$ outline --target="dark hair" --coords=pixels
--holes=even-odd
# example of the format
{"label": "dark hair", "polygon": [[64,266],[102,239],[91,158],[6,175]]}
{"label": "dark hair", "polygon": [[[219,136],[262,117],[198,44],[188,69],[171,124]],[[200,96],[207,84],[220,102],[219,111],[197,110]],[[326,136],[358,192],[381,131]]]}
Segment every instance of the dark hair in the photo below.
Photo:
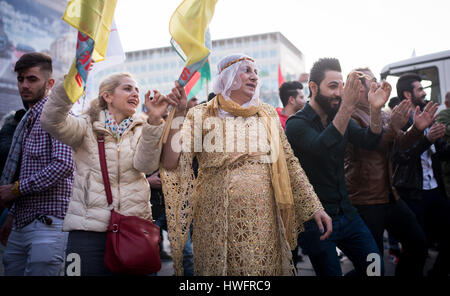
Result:
{"label": "dark hair", "polygon": [[298,94],[298,89],[303,89],[303,85],[298,81],[287,81],[289,82],[285,82],[280,86],[279,91],[279,96],[284,108],[288,103],[290,95],[291,96],[296,97]]}
{"label": "dark hair", "polygon": [[393,108],[398,105],[401,101],[399,97],[393,97],[389,100],[388,105],[391,110],[395,109]]}
{"label": "dark hair", "polygon": [[14,72],[19,73],[29,68],[38,66],[40,69],[40,71],[46,73],[48,79],[52,73],[52,59],[49,55],[37,52],[33,52],[29,53],[24,53],[15,64]]}
{"label": "dark hair", "polygon": [[[364,72],[362,73],[366,72],[370,72],[372,73],[371,69],[367,67],[359,67],[361,68],[357,68],[352,71]],[[363,85],[364,86],[367,79],[365,77],[361,77],[359,78]]]}
{"label": "dark hair", "polygon": [[315,82],[320,87],[320,83],[324,80],[326,71],[334,71],[341,72],[341,67],[338,59],[334,58],[322,58],[320,59],[314,63],[310,71],[310,77],[309,81]]}
{"label": "dark hair", "polygon": [[422,80],[420,76],[418,74],[414,73],[406,73],[402,75],[401,75],[397,82],[396,86],[397,92],[397,96],[402,100],[407,99],[404,96],[403,92],[406,91],[413,93],[414,88],[412,84],[416,81],[420,82]]}
{"label": "dark hair", "polygon": [[210,92],[212,93],[209,93],[207,100],[207,102],[208,102],[213,99],[216,95],[214,92]]}
{"label": "dark hair", "polygon": [[450,100],[450,91],[448,91],[445,96],[445,99]]}

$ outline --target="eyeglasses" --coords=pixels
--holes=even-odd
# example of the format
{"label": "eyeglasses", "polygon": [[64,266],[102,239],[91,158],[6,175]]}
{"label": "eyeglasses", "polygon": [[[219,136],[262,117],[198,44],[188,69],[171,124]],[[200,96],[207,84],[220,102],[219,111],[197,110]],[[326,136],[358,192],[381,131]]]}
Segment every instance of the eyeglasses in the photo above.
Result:
{"label": "eyeglasses", "polygon": [[370,80],[374,79],[373,77],[369,76],[369,75],[359,71],[354,71],[358,74],[358,78],[364,78],[370,81]]}

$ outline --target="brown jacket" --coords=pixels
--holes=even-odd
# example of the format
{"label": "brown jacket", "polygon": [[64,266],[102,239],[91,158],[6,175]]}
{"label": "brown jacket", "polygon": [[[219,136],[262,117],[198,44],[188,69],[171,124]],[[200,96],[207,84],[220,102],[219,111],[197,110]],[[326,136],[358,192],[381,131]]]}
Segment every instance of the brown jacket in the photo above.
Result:
{"label": "brown jacket", "polygon": [[[396,200],[400,198],[392,184],[392,171],[391,156],[393,144],[403,148],[410,146],[415,140],[423,136],[423,133],[413,127],[406,132],[400,130],[395,130],[390,123],[390,117],[388,113],[382,111],[382,119],[384,131],[380,145],[377,150],[371,151],[355,147],[351,144],[347,145],[345,157],[345,163],[344,167],[348,194],[353,205],[367,205],[384,204],[389,202],[389,194],[392,192]],[[359,104],[356,110],[352,115],[352,119],[364,128],[370,125],[369,105]]]}

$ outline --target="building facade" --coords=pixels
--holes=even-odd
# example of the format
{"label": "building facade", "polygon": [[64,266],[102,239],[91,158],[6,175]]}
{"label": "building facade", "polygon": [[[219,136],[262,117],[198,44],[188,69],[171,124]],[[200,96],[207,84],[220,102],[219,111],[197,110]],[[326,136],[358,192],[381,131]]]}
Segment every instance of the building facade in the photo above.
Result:
{"label": "building facade", "polygon": [[[224,56],[235,53],[243,53],[255,58],[259,71],[259,80],[261,84],[261,100],[276,107],[282,105],[278,95],[278,70],[279,64],[285,80],[298,80],[300,74],[305,73],[305,62],[303,53],[297,48],[284,36],[279,32],[261,34],[223,39],[212,41],[212,48],[210,58],[212,81],[217,73],[217,63]],[[127,52],[125,62],[100,71],[95,79],[95,89],[98,89],[98,85],[103,78],[114,72],[130,72],[136,79],[142,92],[157,89],[164,94],[169,93],[173,87],[183,68],[184,63],[171,46],[137,51]],[[197,96],[200,101],[206,100],[208,93],[212,91],[212,86],[210,82],[207,89],[203,89]]]}
{"label": "building facade", "polygon": [[13,112],[24,107],[17,88],[17,75],[14,71],[15,62],[25,53],[37,51],[51,55],[53,62],[53,73],[54,77],[59,77],[68,71],[75,55],[76,38],[77,31],[66,23],[61,18],[67,5],[67,0],[0,0],[0,121],[0,125],[3,119],[8,113]]}

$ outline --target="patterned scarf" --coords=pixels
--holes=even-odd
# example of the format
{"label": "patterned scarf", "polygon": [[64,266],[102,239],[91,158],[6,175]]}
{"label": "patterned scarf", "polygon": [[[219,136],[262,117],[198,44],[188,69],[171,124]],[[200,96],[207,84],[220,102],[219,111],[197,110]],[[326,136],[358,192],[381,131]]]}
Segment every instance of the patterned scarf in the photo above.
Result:
{"label": "patterned scarf", "polygon": [[105,122],[106,128],[108,128],[112,133],[114,137],[119,141],[121,137],[128,127],[130,126],[133,121],[134,120],[130,117],[124,119],[119,125],[114,118],[113,114],[107,110],[105,110],[106,119]]}
{"label": "patterned scarf", "polygon": [[31,107],[25,114],[16,128],[13,137],[11,145],[5,165],[3,171],[2,175],[0,179],[0,184],[3,185],[11,184],[16,173],[19,162],[21,156],[22,144],[26,128],[26,124],[31,110]]}

